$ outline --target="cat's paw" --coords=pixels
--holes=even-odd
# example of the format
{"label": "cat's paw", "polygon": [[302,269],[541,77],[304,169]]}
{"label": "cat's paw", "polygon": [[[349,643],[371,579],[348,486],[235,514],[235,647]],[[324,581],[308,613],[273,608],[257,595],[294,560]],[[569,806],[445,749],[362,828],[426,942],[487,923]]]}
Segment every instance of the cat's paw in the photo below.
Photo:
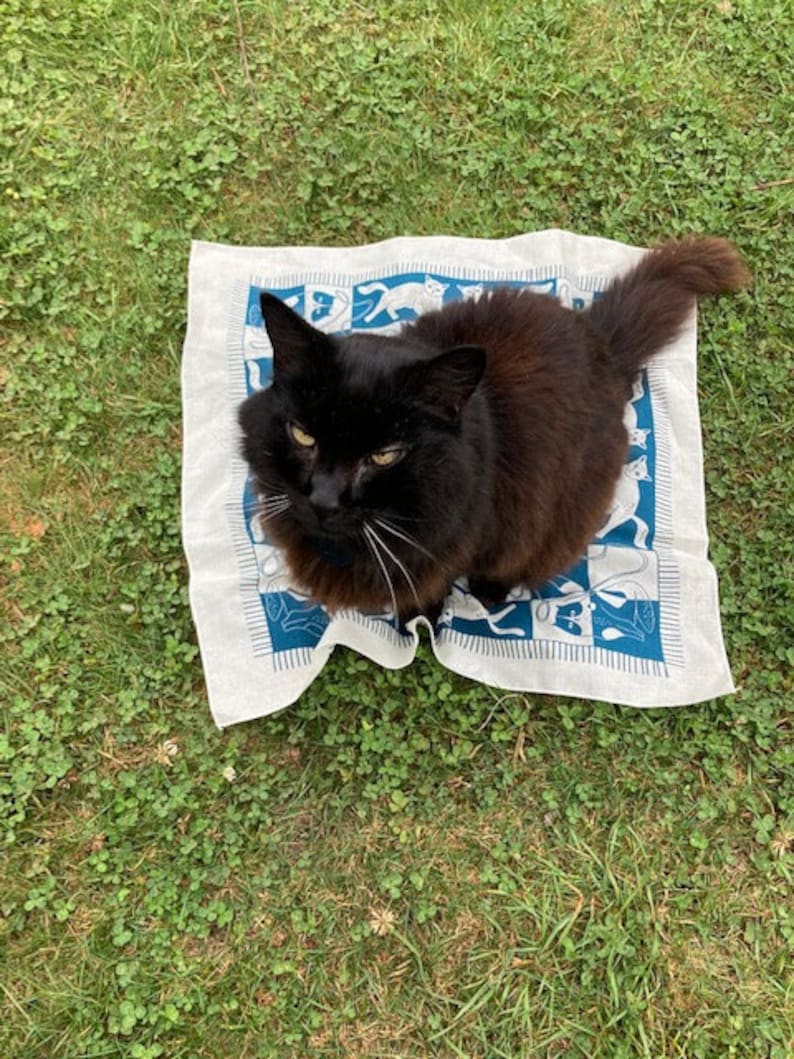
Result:
{"label": "cat's paw", "polygon": [[487,609],[504,602],[513,586],[512,582],[496,579],[469,577],[469,590]]}

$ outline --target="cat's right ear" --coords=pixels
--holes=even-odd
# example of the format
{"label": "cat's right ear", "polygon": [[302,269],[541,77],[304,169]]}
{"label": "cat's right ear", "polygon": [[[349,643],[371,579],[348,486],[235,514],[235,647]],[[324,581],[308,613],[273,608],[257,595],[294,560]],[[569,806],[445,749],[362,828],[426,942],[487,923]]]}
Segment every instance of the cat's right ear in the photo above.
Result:
{"label": "cat's right ear", "polygon": [[314,328],[276,296],[266,292],[260,292],[260,304],[265,328],[273,348],[273,379],[297,372],[309,359],[328,346],[328,339],[323,333]]}
{"label": "cat's right ear", "polygon": [[426,361],[410,367],[412,389],[420,402],[445,419],[454,420],[458,418],[464,406],[480,382],[486,368],[486,350],[480,346],[466,345],[451,348]]}

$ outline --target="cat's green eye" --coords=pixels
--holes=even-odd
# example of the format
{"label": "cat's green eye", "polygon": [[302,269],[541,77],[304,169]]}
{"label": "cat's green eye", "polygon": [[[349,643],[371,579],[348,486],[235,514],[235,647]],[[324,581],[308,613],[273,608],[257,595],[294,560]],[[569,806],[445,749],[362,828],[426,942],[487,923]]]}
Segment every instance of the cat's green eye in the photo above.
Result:
{"label": "cat's green eye", "polygon": [[288,428],[290,435],[295,443],[299,446],[305,448],[311,448],[315,446],[316,442],[315,438],[295,423],[289,423]]}
{"label": "cat's green eye", "polygon": [[389,448],[370,454],[369,459],[371,463],[378,467],[387,467],[393,465],[402,457],[404,450],[399,448]]}

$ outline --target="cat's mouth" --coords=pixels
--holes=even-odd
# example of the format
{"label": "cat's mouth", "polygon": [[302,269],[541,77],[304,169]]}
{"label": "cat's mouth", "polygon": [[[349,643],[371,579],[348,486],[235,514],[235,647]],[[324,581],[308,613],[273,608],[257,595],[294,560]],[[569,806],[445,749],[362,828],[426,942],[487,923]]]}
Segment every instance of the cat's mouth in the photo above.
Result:
{"label": "cat's mouth", "polygon": [[357,534],[359,520],[347,509],[341,508],[326,512],[319,511],[310,505],[305,517],[305,525],[310,535],[319,539],[339,542],[345,538],[349,539]]}
{"label": "cat's mouth", "polygon": [[342,508],[327,512],[319,512],[314,507],[309,506],[301,513],[300,524],[312,550],[332,564],[341,567],[349,565],[359,545],[360,529],[360,520],[348,509]]}

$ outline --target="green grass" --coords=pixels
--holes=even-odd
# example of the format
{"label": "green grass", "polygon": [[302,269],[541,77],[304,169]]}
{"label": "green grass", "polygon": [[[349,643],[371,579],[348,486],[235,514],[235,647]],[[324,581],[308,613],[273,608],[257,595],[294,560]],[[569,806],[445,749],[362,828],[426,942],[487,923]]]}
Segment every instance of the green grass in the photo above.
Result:
{"label": "green grass", "polygon": [[[468,1057],[786,1057],[794,1054],[794,741],[792,737],[792,411],[794,248],[790,45],[794,16],[787,0],[487,3],[213,0],[5,0],[0,78],[2,399],[0,678],[4,703],[0,780],[6,848],[1,868],[0,1055],[12,1057]],[[682,710],[646,712],[551,697],[500,695],[442,671],[425,650],[407,671],[392,674],[340,651],[298,705],[277,716],[219,734],[210,723],[189,611],[179,532],[180,366],[190,237],[258,244],[363,242],[406,232],[499,237],[550,225],[645,244],[690,231],[730,235],[757,277],[754,292],[702,308],[700,376],[712,556],[720,575],[725,638],[740,692],[735,697]]]}

